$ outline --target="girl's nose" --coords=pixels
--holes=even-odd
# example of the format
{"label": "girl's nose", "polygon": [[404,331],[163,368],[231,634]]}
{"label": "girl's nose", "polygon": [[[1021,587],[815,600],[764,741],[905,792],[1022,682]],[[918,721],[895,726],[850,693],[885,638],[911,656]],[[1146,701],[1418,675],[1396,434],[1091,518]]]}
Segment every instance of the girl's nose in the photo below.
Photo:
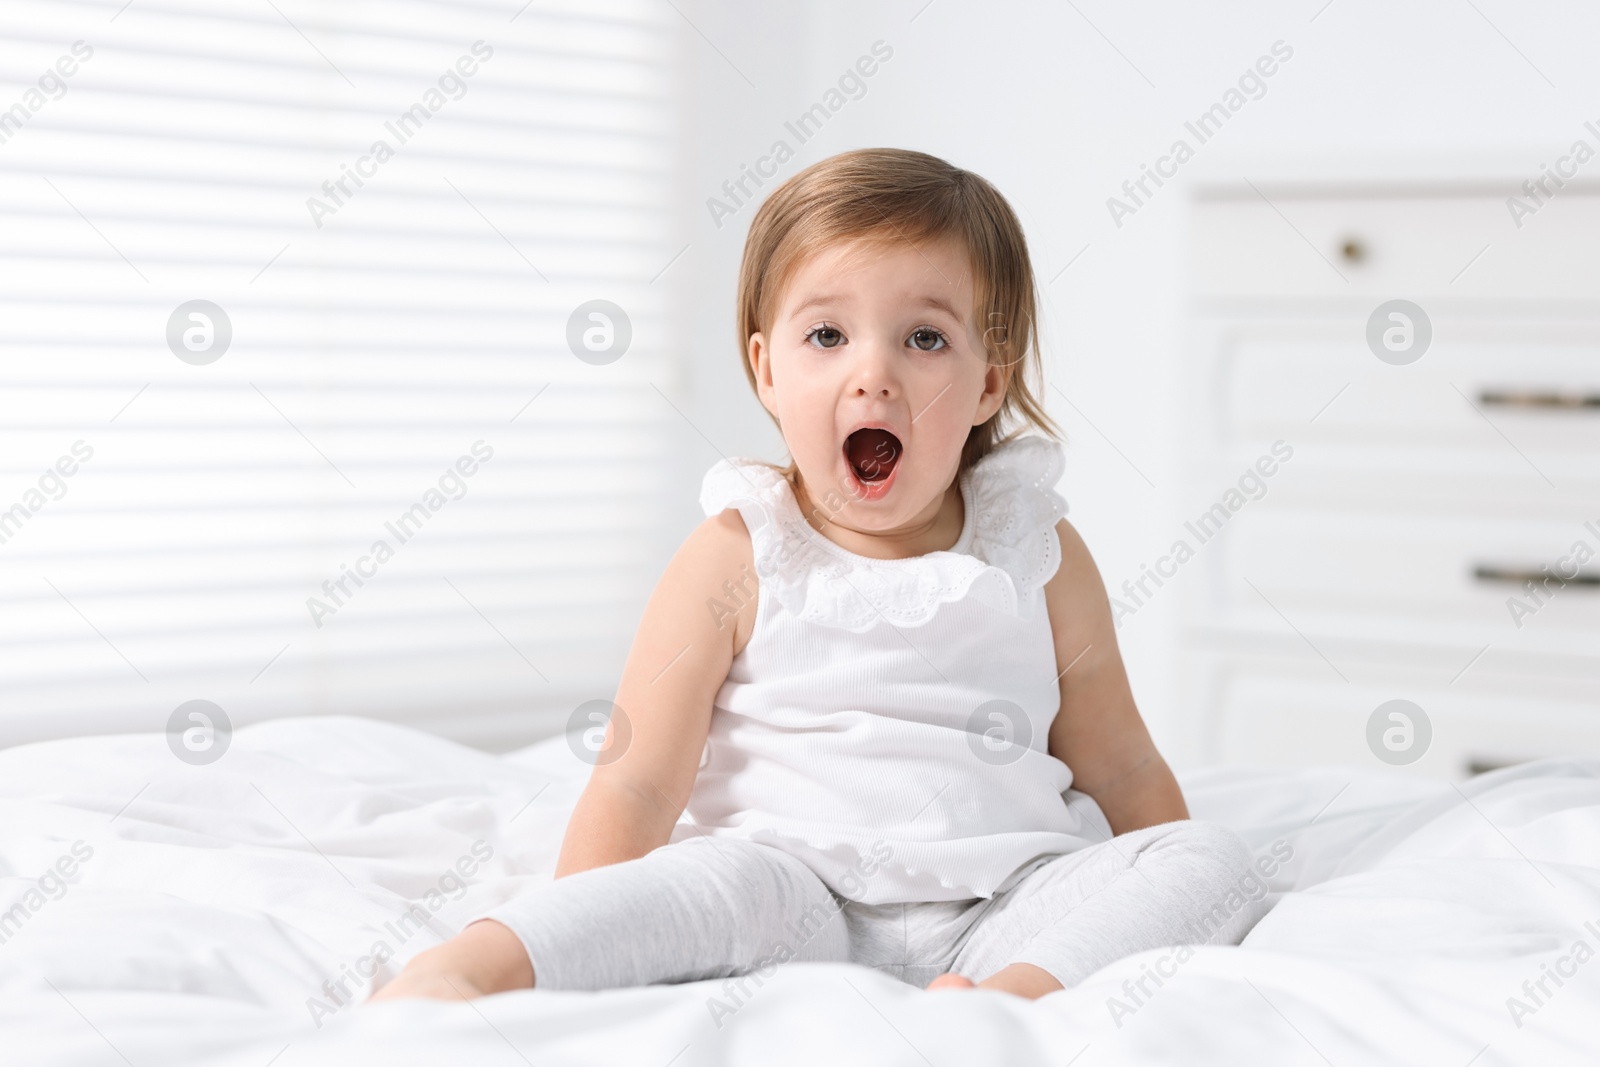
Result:
{"label": "girl's nose", "polygon": [[896,377],[893,355],[880,345],[867,345],[862,348],[852,369],[852,394],[858,397],[872,399],[891,399],[898,395],[898,382]]}

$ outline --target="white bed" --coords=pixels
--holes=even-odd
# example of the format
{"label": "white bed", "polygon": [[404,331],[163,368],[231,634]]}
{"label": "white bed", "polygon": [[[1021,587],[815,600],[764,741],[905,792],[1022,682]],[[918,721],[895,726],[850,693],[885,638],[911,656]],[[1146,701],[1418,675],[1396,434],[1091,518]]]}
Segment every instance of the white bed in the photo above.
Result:
{"label": "white bed", "polygon": [[[386,942],[395,956],[377,975],[385,980],[407,957],[455,931],[465,916],[547,878],[587,769],[558,737],[505,758],[486,755],[407,728],[348,717],[281,719],[238,730],[220,762],[197,768],[175,759],[161,734],[70,739],[0,750],[0,1062],[7,1064],[204,1064],[287,1067],[312,1064],[830,1064],[1327,1064],[1571,1064],[1600,1062],[1600,885],[1600,764],[1550,761],[1495,772],[1458,787],[1361,770],[1210,771],[1182,776],[1193,814],[1235,826],[1260,854],[1294,853],[1272,879],[1276,905],[1240,948],[1203,948],[1178,966],[1164,950],[1129,958],[1036,1003],[989,992],[928,994],[856,964],[783,965],[719,1028],[708,1006],[721,982],[593,993],[526,991],[463,1004],[429,1002],[339,1007],[322,989]],[[1154,969],[1175,973],[1145,995],[1124,986]],[[429,926],[416,932],[394,925],[413,902]],[[451,874],[459,862],[473,874],[459,893]],[[1549,995],[1531,999],[1523,984],[1543,979]],[[38,879],[59,863],[72,877]],[[1558,987],[1546,966],[1572,973]],[[1512,996],[1530,1008],[1512,1018]]]}

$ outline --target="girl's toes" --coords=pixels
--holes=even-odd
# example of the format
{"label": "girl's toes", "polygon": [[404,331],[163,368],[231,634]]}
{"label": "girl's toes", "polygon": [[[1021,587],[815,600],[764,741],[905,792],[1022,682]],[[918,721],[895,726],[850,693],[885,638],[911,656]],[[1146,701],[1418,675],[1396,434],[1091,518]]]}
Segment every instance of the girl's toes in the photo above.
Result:
{"label": "girl's toes", "polygon": [[976,988],[975,983],[968,979],[957,974],[950,972],[937,977],[925,988],[930,991],[941,989],[971,989]]}

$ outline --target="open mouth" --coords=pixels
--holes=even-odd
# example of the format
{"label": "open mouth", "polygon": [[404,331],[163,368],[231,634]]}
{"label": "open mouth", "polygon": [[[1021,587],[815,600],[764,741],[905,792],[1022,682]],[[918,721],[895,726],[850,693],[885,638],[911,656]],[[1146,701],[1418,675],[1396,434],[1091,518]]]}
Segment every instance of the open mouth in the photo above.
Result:
{"label": "open mouth", "polygon": [[846,459],[866,496],[874,497],[886,492],[904,448],[898,437],[886,429],[869,427],[856,430],[846,438],[843,449]]}

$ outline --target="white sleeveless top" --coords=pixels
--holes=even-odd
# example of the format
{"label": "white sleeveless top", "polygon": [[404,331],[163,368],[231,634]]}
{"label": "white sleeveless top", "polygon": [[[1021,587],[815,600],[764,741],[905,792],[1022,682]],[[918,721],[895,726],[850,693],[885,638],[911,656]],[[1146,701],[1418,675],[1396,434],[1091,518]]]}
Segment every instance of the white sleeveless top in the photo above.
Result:
{"label": "white sleeveless top", "polygon": [[1066,853],[1112,836],[1093,800],[1071,788],[1072,771],[1047,751],[1048,731],[1060,705],[1053,637],[1042,588],[1061,562],[1056,525],[1067,505],[1053,489],[1064,468],[1061,448],[1047,439],[1029,435],[1001,444],[959,479],[966,512],[962,532],[952,549],[899,560],[865,558],[829,541],[804,521],[787,480],[774,467],[749,459],[721,460],[705,475],[700,503],[708,516],[736,507],[750,532],[759,586],[753,632],[718,692],[702,763],[674,842],[701,834],[739,836],[774,846],[801,859],[838,895],[867,904],[986,898],[1011,887],[1037,858]]}

